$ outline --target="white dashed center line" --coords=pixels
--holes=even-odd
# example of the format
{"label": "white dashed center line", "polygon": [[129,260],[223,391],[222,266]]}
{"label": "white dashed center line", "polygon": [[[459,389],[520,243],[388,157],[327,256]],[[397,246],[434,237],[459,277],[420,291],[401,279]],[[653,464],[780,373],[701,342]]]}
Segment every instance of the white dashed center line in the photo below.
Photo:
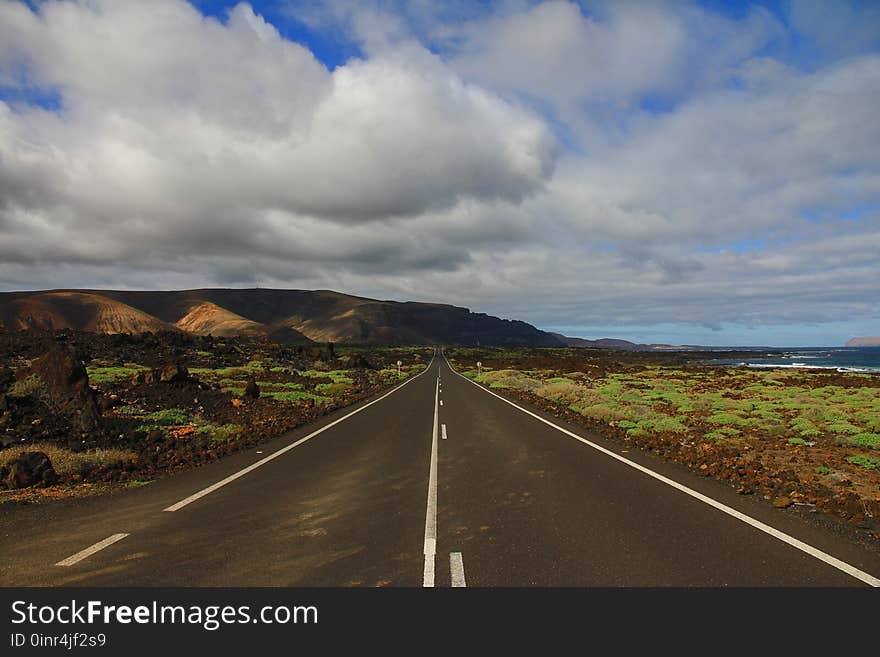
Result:
{"label": "white dashed center line", "polygon": [[55,564],[57,566],[65,567],[73,565],[86,558],[123,539],[130,535],[127,533],[118,533],[111,536]]}
{"label": "white dashed center line", "polygon": [[451,584],[452,588],[466,587],[462,553],[460,552],[452,552],[450,556]]}

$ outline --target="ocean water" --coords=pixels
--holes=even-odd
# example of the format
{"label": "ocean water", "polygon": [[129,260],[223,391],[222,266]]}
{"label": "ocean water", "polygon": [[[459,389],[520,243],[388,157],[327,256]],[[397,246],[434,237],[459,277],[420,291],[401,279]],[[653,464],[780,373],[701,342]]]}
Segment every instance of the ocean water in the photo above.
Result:
{"label": "ocean water", "polygon": [[756,352],[754,356],[712,359],[711,363],[757,368],[779,367],[813,369],[832,369],[841,371],[864,372],[880,372],[880,347],[845,348],[820,348],[765,349]]}

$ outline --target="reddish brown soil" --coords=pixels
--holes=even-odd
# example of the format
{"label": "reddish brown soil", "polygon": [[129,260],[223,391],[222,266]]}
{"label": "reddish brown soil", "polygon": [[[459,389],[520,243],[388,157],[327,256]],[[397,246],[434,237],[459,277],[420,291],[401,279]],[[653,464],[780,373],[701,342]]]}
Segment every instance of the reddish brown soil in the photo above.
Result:
{"label": "reddish brown soil", "polygon": [[[112,448],[132,451],[137,456],[127,462],[63,475],[52,491],[34,489],[4,495],[4,500],[33,500],[105,491],[105,485],[147,480],[172,472],[198,466],[260,442],[375,394],[390,386],[376,371],[403,358],[407,362],[413,359],[389,349],[359,352],[355,363],[344,350],[323,346],[304,347],[275,344],[261,337],[218,338],[170,332],[137,336],[96,334],[65,331],[53,332],[25,331],[0,334],[0,361],[4,371],[0,393],[5,410],[0,408],[0,437],[3,447],[47,442],[75,452]],[[215,369],[242,366],[253,360],[264,360],[285,371],[259,370],[257,376],[263,382],[301,383],[311,391],[317,384],[333,382],[330,377],[302,377],[294,371],[313,369],[348,369],[348,365],[361,366],[346,373],[354,382],[328,402],[316,404],[312,399],[290,402],[265,398],[243,399],[221,390],[219,384],[190,375],[174,381],[138,382],[137,376],[106,383],[90,383],[102,413],[97,427],[83,431],[76,421],[76,413],[62,412],[47,401],[45,390],[28,397],[7,398],[5,393],[15,378],[22,378],[54,344],[72,348],[86,364],[120,367],[132,363],[157,368],[177,365]],[[148,431],[138,430],[145,422],[142,415],[167,409],[182,409],[202,424],[241,426],[240,435],[220,441],[198,432],[192,423]],[[125,412],[125,407],[139,409],[136,416]]]}

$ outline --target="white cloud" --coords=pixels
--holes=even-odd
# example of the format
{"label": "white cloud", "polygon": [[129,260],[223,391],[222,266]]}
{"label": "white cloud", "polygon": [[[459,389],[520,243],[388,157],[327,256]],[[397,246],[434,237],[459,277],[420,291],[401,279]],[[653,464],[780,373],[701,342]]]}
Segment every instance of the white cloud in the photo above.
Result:
{"label": "white cloud", "polygon": [[589,157],[564,158],[547,192],[560,212],[567,210],[572,225],[582,225],[605,239],[674,239],[702,245],[754,239],[781,239],[787,233],[800,234],[828,227],[826,222],[817,224],[810,215],[818,212],[833,220],[854,206],[880,203],[880,127],[872,118],[880,100],[880,56],[865,56],[812,75],[789,71],[778,72],[773,84],[707,93],[686,103],[674,113],[638,119],[626,140],[595,149]]}
{"label": "white cloud", "polygon": [[676,17],[658,7],[646,7],[625,3],[613,6],[610,21],[600,22],[584,16],[576,4],[559,0],[539,4],[527,10],[478,21],[466,26],[456,38],[465,39],[453,61],[459,70],[490,85],[564,103],[570,101],[627,103],[637,94],[664,90],[675,83],[684,50],[686,34]]}
{"label": "white cloud", "polygon": [[592,11],[585,12],[577,3],[566,0],[549,0],[518,11],[502,12],[473,20],[462,25],[447,25],[436,31],[438,42],[450,50],[451,64],[464,75],[509,96],[522,97],[551,112],[555,120],[565,125],[568,136],[589,150],[608,138],[627,132],[631,118],[643,104],[674,105],[695,92],[725,84],[733,69],[782,31],[781,24],[764,9],[753,7],[742,21],[730,20],[687,4],[636,2],[587,3]]}
{"label": "white cloud", "polygon": [[2,62],[7,71],[23,63],[33,84],[59,89],[65,109],[61,115],[2,107],[4,161],[0,176],[8,188],[22,189],[13,179],[27,168],[57,205],[76,205],[83,214],[120,224],[143,221],[199,222],[206,231],[215,215],[228,207],[256,211],[275,209],[348,221],[414,214],[451,205],[464,198],[519,200],[540,187],[552,169],[555,145],[539,119],[462,80],[420,46],[412,44],[367,61],[354,60],[330,73],[303,47],[285,40],[246,4],[236,6],[225,25],[203,17],[189,5],[178,0],[151,3],[116,1],[46,4],[36,16],[20,4],[0,6]]}

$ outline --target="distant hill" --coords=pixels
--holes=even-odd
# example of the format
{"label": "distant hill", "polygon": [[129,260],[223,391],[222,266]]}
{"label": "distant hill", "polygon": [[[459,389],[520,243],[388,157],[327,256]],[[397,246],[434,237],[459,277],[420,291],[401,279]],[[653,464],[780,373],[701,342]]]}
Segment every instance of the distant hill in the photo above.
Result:
{"label": "distant hill", "polygon": [[848,343],[844,346],[851,347],[880,346],[880,336],[864,336],[862,337],[855,337],[846,342]]}
{"label": "distant hill", "polygon": [[593,340],[584,338],[570,337],[557,333],[551,333],[551,335],[567,346],[572,347],[598,348],[627,350],[644,349],[649,347],[642,345],[625,340],[606,338]]}
{"label": "distant hill", "polygon": [[0,324],[11,330],[36,328],[49,330],[71,328],[100,333],[142,333],[174,328],[165,322],[139,309],[99,294],[75,291],[47,291],[49,292],[0,293]]}
{"label": "distant hill", "polygon": [[179,291],[62,290],[0,293],[0,323],[7,331],[31,328],[54,329],[74,329],[108,333],[138,333],[161,330],[176,330],[202,335],[228,336],[241,334],[264,335],[289,343],[316,341],[361,344],[453,344],[499,346],[565,346],[561,340],[524,322],[502,319],[452,305],[370,299],[329,291],[254,289],[203,289]]}

